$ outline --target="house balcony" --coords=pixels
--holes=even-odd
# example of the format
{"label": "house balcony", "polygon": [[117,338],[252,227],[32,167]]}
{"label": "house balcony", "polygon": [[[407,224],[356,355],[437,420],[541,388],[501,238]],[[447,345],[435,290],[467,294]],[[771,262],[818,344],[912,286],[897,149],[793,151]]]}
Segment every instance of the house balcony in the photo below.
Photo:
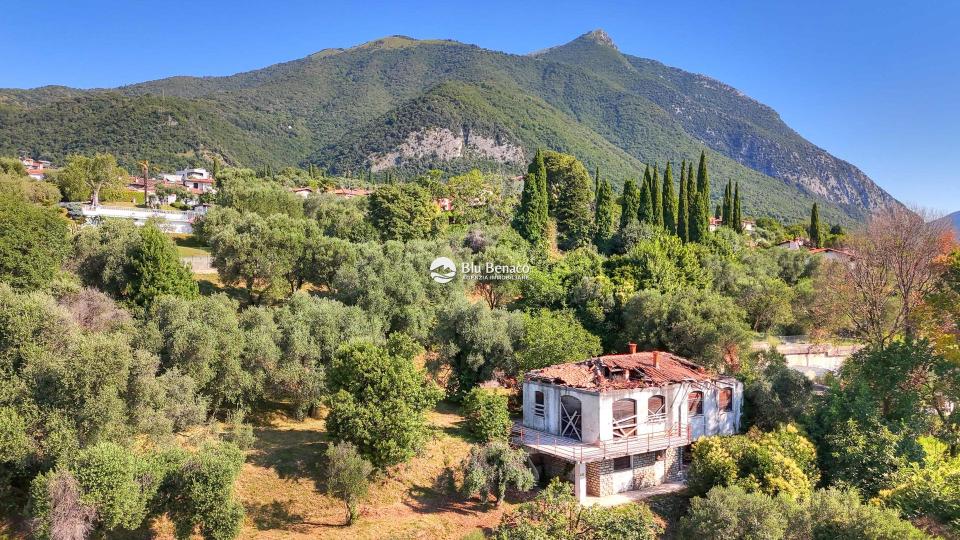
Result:
{"label": "house balcony", "polygon": [[510,442],[515,445],[520,446],[532,451],[549,455],[574,463],[590,463],[630,455],[650,452],[689,444],[692,440],[689,426],[680,424],[665,430],[641,434],[635,436],[587,443],[574,439],[560,436],[527,427],[518,422],[512,428]]}

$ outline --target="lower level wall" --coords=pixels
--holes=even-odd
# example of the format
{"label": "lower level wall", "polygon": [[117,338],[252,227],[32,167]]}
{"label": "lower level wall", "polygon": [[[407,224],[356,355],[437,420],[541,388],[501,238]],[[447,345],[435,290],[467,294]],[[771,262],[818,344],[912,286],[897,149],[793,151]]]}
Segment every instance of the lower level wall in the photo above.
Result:
{"label": "lower level wall", "polygon": [[648,452],[631,456],[631,468],[618,471],[614,471],[614,461],[610,460],[588,463],[586,467],[587,477],[587,494],[591,496],[607,496],[620,492],[636,490],[678,480],[682,478],[682,455],[683,447],[675,447],[663,450],[662,459],[658,461],[658,452]]}

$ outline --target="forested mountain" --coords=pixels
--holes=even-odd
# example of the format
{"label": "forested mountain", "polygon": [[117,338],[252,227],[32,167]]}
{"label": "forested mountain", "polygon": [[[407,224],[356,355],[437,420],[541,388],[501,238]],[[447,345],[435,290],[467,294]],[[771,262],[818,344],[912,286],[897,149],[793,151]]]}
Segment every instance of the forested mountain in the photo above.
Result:
{"label": "forested mountain", "polygon": [[537,146],[575,154],[591,169],[597,167],[619,187],[627,176],[639,176],[645,163],[693,159],[707,146],[715,189],[732,179],[740,181],[745,214],[801,220],[817,200],[825,219],[834,222],[862,218],[870,209],[896,202],[858,169],[809,143],[783,123],[775,111],[714,80],[619,52],[606,34],[596,30],[562,46],[525,56],[506,54],[456,42],[392,36],[347,49],[328,49],[298,60],[226,77],[176,77],[108,90],[77,90],[54,86],[31,90],[0,90],[0,153],[22,152],[59,161],[70,152],[112,151],[129,167],[141,158],[169,167],[221,158],[228,164],[275,167],[312,163],[337,174],[363,174],[391,169],[402,175],[433,168],[460,170],[477,166],[519,175]]}

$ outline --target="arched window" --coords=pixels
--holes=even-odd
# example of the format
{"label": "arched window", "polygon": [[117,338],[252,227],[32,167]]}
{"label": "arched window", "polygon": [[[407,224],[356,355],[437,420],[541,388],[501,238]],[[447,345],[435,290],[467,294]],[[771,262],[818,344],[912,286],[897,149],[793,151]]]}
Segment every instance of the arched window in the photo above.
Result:
{"label": "arched window", "polygon": [[648,399],[647,423],[660,423],[665,421],[666,417],[665,398],[661,395],[655,395]]}
{"label": "arched window", "polygon": [[568,395],[563,395],[560,401],[561,410],[560,419],[560,432],[561,436],[577,439],[581,441],[581,422],[582,418],[581,411],[581,403],[579,399]]}
{"label": "arched window", "polygon": [[718,401],[718,409],[723,412],[724,411],[732,411],[733,407],[733,403],[732,388],[721,388],[719,392]]}
{"label": "arched window", "polygon": [[622,399],[613,403],[613,438],[622,438],[635,436],[637,432],[637,410],[636,401],[632,399]]}
{"label": "arched window", "polygon": [[540,417],[544,417],[545,413],[545,406],[544,393],[541,391],[535,391],[534,396],[534,406],[533,411],[535,416]]}
{"label": "arched window", "polygon": [[689,416],[701,416],[703,413],[703,404],[704,396],[702,391],[691,391],[688,395],[688,412]]}

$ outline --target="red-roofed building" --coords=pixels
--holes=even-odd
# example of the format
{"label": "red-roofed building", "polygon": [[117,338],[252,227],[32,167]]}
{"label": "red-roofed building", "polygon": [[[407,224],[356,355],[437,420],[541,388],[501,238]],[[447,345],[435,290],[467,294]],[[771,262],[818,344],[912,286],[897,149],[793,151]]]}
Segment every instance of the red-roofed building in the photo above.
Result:
{"label": "red-roofed building", "polygon": [[523,386],[523,421],[514,427],[511,441],[529,452],[533,462],[543,474],[556,475],[573,467],[568,476],[580,501],[683,480],[684,457],[693,441],[703,436],[736,433],[739,429],[743,387],[735,378],[716,374],[695,363],[669,352],[657,351],[638,352],[632,343],[627,354],[608,355],[531,371],[525,375]]}

